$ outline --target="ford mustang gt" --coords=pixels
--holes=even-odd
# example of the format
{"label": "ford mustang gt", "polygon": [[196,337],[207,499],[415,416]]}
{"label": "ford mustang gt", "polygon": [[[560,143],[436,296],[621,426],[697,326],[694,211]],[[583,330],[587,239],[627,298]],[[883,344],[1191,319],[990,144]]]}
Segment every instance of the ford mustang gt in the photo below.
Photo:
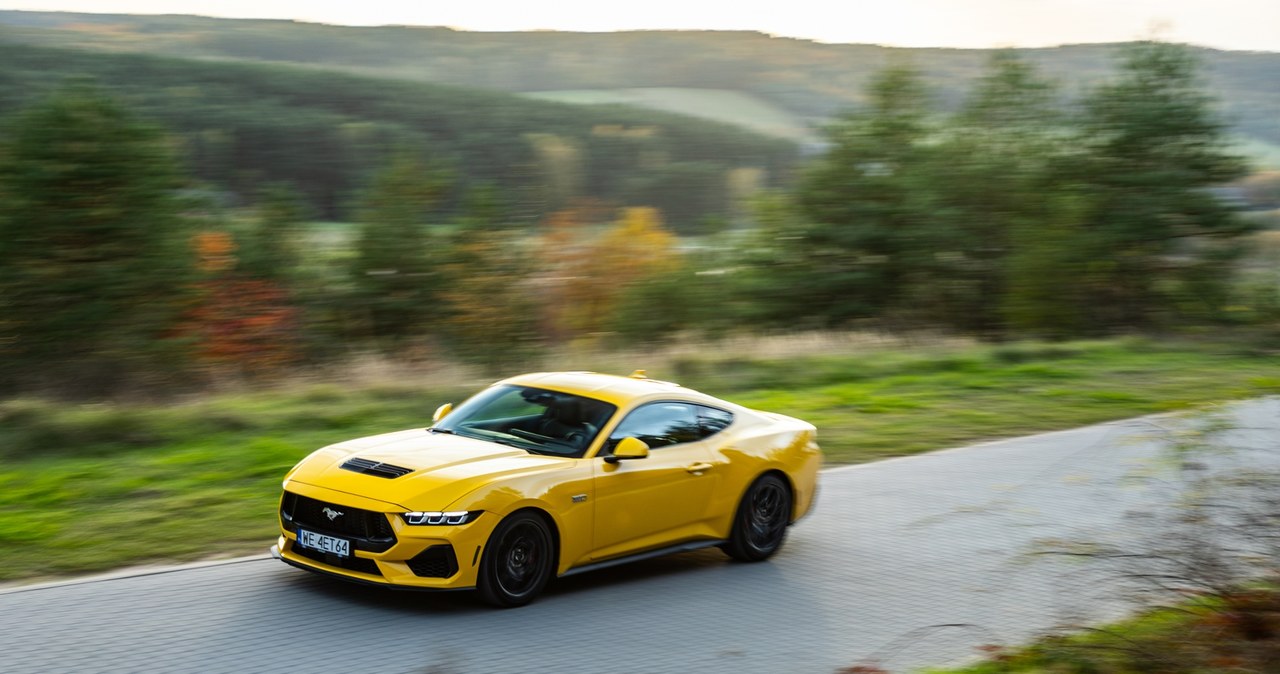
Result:
{"label": "ford mustang gt", "polygon": [[434,425],[339,443],[313,452],[285,475],[279,513],[281,532],[272,554],[291,565],[349,580],[399,588],[444,589],[475,588],[484,600],[497,606],[520,606],[535,598],[552,578],[658,555],[716,545],[737,561],[763,561],[783,545],[787,527],[811,509],[821,457],[812,425],[790,417],[753,410],[673,384],[647,378],[639,371],[627,377],[581,372],[527,374],[497,382],[455,408],[444,404],[435,414]]}

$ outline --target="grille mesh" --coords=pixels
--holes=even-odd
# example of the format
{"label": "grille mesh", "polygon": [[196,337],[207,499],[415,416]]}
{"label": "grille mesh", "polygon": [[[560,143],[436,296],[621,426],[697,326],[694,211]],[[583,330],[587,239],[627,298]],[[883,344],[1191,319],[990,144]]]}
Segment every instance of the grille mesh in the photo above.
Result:
{"label": "grille mesh", "polygon": [[[321,501],[285,491],[281,506],[281,520],[287,530],[294,531],[298,526],[319,533],[351,539],[355,548],[375,552],[382,552],[393,546],[397,540],[385,514]],[[331,518],[331,513],[342,513]]]}

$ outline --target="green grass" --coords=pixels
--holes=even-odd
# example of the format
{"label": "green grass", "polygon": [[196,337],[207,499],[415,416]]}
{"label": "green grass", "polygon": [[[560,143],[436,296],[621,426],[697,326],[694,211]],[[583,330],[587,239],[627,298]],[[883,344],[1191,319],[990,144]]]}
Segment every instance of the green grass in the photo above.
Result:
{"label": "green grass", "polygon": [[79,407],[27,401],[0,402],[0,458],[5,459],[0,474],[0,580],[95,571],[154,560],[181,560],[264,551],[274,536],[273,515],[282,474],[308,452],[341,439],[427,424],[432,410],[443,401],[462,397],[461,390],[422,391],[388,387],[349,392],[330,385],[296,391],[234,396],[167,408]]}
{"label": "green grass", "polygon": [[[217,397],[168,407],[85,406],[15,400],[0,405],[0,581],[87,572],[152,561],[171,561],[263,551],[274,537],[276,503],[281,475],[310,450],[348,438],[425,425],[438,403],[460,400],[470,387],[440,387],[431,391],[390,385],[352,390],[334,385]],[[720,355],[687,356],[651,367],[650,376],[673,380],[749,406],[793,415],[814,422],[830,463],[857,462],[1161,411],[1280,392],[1280,359],[1203,346],[1125,340],[1053,345],[1036,344],[996,347],[870,348],[852,352],[835,349],[799,358],[737,358]]]}
{"label": "green grass", "polygon": [[800,361],[689,361],[679,364],[684,382],[720,394],[742,404],[807,419],[819,427],[819,439],[830,463],[856,462],[912,454],[928,450],[1151,413],[1177,410],[1204,403],[1280,392],[1280,358],[1236,354],[1208,347],[1166,346],[1144,341],[1110,341],[1056,345],[1017,345],[991,348],[870,352],[863,356],[822,356]]}

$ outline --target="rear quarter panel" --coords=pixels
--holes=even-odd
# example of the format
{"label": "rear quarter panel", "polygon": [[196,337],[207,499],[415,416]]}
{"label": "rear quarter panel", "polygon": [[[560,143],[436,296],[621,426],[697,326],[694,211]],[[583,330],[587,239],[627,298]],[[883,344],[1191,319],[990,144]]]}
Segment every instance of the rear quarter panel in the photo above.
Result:
{"label": "rear quarter panel", "polygon": [[822,455],[816,440],[816,428],[809,423],[781,415],[751,411],[738,415],[734,425],[721,434],[725,436],[714,449],[724,461],[722,487],[716,495],[716,511],[721,514],[715,526],[727,539],[739,501],[752,482],[767,471],[778,471],[786,476],[793,492],[793,508],[791,520],[795,521],[809,512],[814,502],[818,472],[822,464]]}

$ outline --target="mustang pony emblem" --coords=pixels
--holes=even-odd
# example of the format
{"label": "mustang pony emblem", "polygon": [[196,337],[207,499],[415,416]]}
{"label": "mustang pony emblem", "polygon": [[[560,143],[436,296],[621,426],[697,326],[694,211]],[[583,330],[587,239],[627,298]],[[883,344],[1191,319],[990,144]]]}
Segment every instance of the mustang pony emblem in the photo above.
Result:
{"label": "mustang pony emblem", "polygon": [[334,510],[326,506],[321,512],[327,516],[330,521],[334,521],[337,518],[344,515],[343,512]]}

